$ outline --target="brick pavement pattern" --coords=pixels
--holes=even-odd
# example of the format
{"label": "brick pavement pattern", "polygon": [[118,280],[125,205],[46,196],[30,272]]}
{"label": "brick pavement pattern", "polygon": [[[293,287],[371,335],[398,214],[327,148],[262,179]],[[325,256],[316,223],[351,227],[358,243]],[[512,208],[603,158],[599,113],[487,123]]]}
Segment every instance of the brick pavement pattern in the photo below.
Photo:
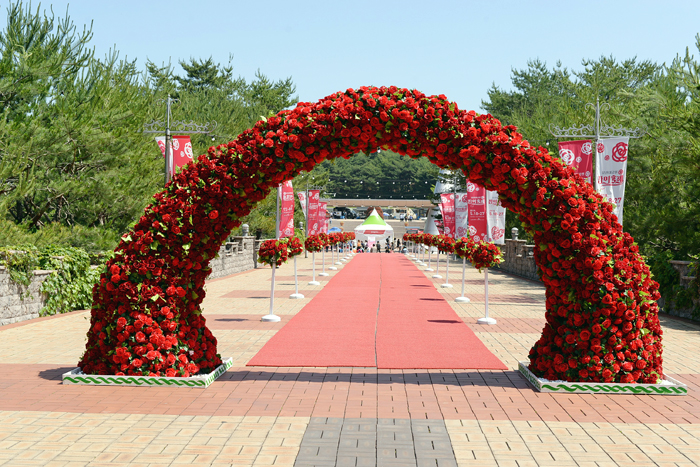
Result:
{"label": "brick pavement pattern", "polygon": [[[460,290],[461,263],[452,263],[450,273],[454,289],[439,288],[443,280],[432,281],[441,294],[491,351],[511,369],[504,371],[448,370],[378,370],[374,368],[274,368],[244,367],[257,351],[328,282],[319,276],[320,257],[316,269],[320,286],[311,286],[311,258],[298,260],[300,292],[307,296],[299,301],[283,298],[295,290],[291,264],[278,269],[274,312],[283,318],[281,323],[260,323],[259,318],[267,313],[270,281],[269,267],[208,281],[203,313],[218,340],[221,355],[234,358],[234,367],[207,389],[81,387],[60,385],[60,374],[74,367],[84,348],[89,312],[77,312],[0,327],[0,465],[267,465],[398,465],[555,466],[654,465],[692,466],[700,464],[700,361],[695,357],[700,346],[700,326],[663,317],[665,372],[689,385],[689,395],[682,397],[545,394],[534,392],[517,372],[517,361],[524,360],[544,325],[544,289],[540,284],[494,271],[489,274],[489,311],[499,322],[494,327],[474,324],[484,314],[483,275],[468,267],[465,292],[472,302],[463,305],[453,302]],[[313,435],[321,428],[337,434],[335,450],[321,450]],[[313,464],[313,448],[332,459],[334,463]]]}

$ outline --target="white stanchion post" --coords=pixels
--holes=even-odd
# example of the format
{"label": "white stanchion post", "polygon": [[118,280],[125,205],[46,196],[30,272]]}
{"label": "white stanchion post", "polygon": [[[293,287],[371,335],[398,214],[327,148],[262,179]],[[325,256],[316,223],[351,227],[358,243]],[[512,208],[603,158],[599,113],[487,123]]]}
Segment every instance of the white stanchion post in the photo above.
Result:
{"label": "white stanchion post", "polygon": [[[332,265],[334,261],[334,246],[336,245],[331,245],[331,257],[330,261]],[[333,266],[329,266],[328,270],[337,270],[337,268]]]}
{"label": "white stanchion post", "polygon": [[304,295],[299,293],[298,286],[297,265],[297,259],[295,255],[294,258],[294,266],[295,288],[295,293],[290,295],[289,299],[303,299]]}
{"label": "white stanchion post", "polygon": [[488,268],[484,269],[485,279],[485,317],[477,320],[477,324],[486,324],[493,325],[497,324],[496,319],[489,317],[488,302]]}
{"label": "white stanchion post", "polygon": [[313,251],[312,254],[312,281],[309,282],[308,285],[320,285],[320,282],[316,281],[315,274],[316,276],[315,269],[315,251]]}
{"label": "white stanchion post", "polygon": [[449,282],[449,268],[450,262],[449,253],[446,253],[446,282],[440,286],[443,288],[452,288],[453,286]]}
{"label": "white stanchion post", "polygon": [[439,273],[439,268],[440,260],[439,262],[440,256],[440,251],[439,248],[436,254],[436,269],[435,274],[431,277],[437,279],[441,279],[442,277]]}
{"label": "white stanchion post", "polygon": [[431,266],[431,262],[432,246],[428,246],[428,268],[425,269],[425,271],[434,271]]}
{"label": "white stanchion post", "polygon": [[262,317],[260,321],[267,322],[278,322],[282,319],[273,313],[274,303],[275,281],[276,262],[273,262],[272,265],[271,294],[270,299],[270,305],[269,314]]}
{"label": "white stanchion post", "polygon": [[326,273],[325,270],[325,245],[322,250],[322,272],[318,275],[324,277],[326,276],[329,276],[329,273]]}
{"label": "white stanchion post", "polygon": [[459,303],[469,303],[470,299],[469,298],[464,296],[465,280],[466,258],[467,257],[463,257],[462,277],[461,296],[456,298],[455,301]]}
{"label": "white stanchion post", "polygon": [[341,265],[343,264],[340,260],[340,243],[337,243],[336,246],[336,260],[335,264],[337,265]]}

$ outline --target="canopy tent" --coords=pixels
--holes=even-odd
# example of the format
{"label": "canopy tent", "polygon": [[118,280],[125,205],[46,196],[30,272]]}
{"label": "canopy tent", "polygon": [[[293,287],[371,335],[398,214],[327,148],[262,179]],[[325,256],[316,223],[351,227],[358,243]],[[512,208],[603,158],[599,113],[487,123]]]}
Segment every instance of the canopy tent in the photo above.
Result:
{"label": "canopy tent", "polygon": [[354,229],[356,239],[362,241],[378,241],[388,237],[393,237],[394,232],[392,227],[385,222],[379,215],[375,208],[363,223]]}

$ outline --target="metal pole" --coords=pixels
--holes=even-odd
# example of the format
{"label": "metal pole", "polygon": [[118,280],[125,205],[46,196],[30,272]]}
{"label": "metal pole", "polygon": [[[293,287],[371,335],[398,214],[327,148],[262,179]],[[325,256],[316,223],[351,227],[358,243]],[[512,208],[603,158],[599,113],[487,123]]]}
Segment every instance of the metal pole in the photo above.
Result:
{"label": "metal pole", "polygon": [[276,220],[275,235],[276,239],[280,239],[280,198],[280,186],[278,186],[276,190]]}
{"label": "metal pole", "polygon": [[484,269],[485,281],[485,317],[477,320],[477,324],[486,324],[493,325],[497,324],[496,319],[489,317],[488,302],[488,268]]}
{"label": "metal pole", "polygon": [[271,288],[270,305],[269,314],[261,318],[261,321],[266,322],[278,322],[281,320],[279,316],[277,316],[273,313],[274,301],[275,284],[275,280],[276,262],[272,262],[272,269]]}
{"label": "metal pole", "polygon": [[172,155],[170,150],[171,146],[170,118],[171,116],[171,99],[169,94],[166,103],[166,118],[165,141],[165,184],[167,185],[171,178],[171,162],[170,160]]}
{"label": "metal pole", "polygon": [[464,296],[465,280],[466,258],[467,257],[463,257],[462,277],[461,296],[456,298],[455,300],[456,302],[467,303],[471,300],[468,298]]}

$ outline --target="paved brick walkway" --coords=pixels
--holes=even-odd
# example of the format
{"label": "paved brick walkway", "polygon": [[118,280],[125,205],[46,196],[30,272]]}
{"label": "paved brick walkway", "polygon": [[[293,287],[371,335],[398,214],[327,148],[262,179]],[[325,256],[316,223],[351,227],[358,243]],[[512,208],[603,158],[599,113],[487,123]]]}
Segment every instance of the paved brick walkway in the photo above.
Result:
{"label": "paved brick walkway", "polygon": [[261,347],[328,282],[319,276],[321,286],[311,286],[311,258],[298,262],[302,301],[285,298],[294,291],[292,265],[283,265],[277,272],[275,313],[282,317],[281,323],[261,323],[259,319],[269,308],[270,269],[260,269],[208,282],[204,311],[209,326],[217,337],[221,355],[234,358],[234,367],[207,389],[81,387],[60,385],[60,374],[74,367],[82,352],[88,325],[88,311],[0,327],[0,440],[0,465],[300,465],[525,466],[700,465],[700,362],[696,357],[700,342],[700,327],[663,317],[665,372],[689,385],[690,395],[682,397],[541,394],[532,390],[516,370],[544,326],[544,289],[540,284],[491,271],[489,287],[490,314],[499,321],[494,327],[474,324],[484,313],[483,276],[467,268],[466,295],[472,299],[467,305],[453,302],[460,290],[461,264],[453,264],[449,273],[454,289],[439,288],[445,279],[433,280],[439,291],[490,350],[511,369],[504,371],[448,370],[378,370],[374,368],[260,368],[244,366]]}

